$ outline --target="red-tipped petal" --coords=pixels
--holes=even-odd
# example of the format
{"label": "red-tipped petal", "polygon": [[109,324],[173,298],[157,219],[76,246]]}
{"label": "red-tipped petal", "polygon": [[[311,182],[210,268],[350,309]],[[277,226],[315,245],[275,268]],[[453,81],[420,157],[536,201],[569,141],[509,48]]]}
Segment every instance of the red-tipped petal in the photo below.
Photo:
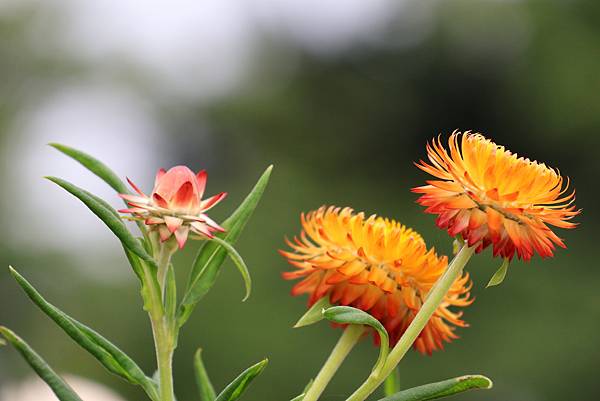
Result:
{"label": "red-tipped petal", "polygon": [[180,249],[182,249],[184,246],[187,240],[190,228],[189,226],[180,226],[174,233]]}
{"label": "red-tipped petal", "polygon": [[164,216],[164,220],[167,227],[172,234],[182,226],[183,220],[179,218],[171,216]]}
{"label": "red-tipped petal", "polygon": [[166,225],[160,225],[158,229],[161,242],[165,242],[166,241],[170,238],[172,234],[169,230]]}
{"label": "red-tipped petal", "polygon": [[202,170],[197,173],[196,177],[198,188],[198,195],[201,199],[203,195],[206,187],[207,177],[207,172],[204,170]]}
{"label": "red-tipped petal", "polygon": [[227,192],[222,192],[201,202],[201,209],[203,212],[209,210],[221,201],[227,196]]}
{"label": "red-tipped petal", "polygon": [[221,232],[224,232],[227,231],[212,219],[211,218],[204,214],[203,213],[200,217],[205,223],[214,229]]}
{"label": "red-tipped petal", "polygon": [[157,173],[155,177],[155,181],[154,185],[155,189],[157,187],[160,180],[164,175],[166,172],[167,171],[163,168],[160,168],[157,172]]}
{"label": "red-tipped petal", "polygon": [[214,236],[211,231],[210,227],[203,223],[199,222],[193,222],[192,221],[191,226],[194,230],[196,232],[201,235],[203,235],[209,238],[213,238]]}
{"label": "red-tipped petal", "polygon": [[168,208],[168,204],[165,199],[160,196],[159,194],[155,193],[152,196],[154,203],[158,206],[166,209]]}
{"label": "red-tipped petal", "polygon": [[179,189],[171,200],[170,202],[170,206],[175,209],[180,210],[193,211],[198,208],[199,204],[199,200],[197,196],[194,192],[194,188],[192,182],[185,182]]}
{"label": "red-tipped petal", "polygon": [[146,195],[131,181],[127,176],[127,181],[130,185],[137,193],[146,198],[147,198],[147,195]]}

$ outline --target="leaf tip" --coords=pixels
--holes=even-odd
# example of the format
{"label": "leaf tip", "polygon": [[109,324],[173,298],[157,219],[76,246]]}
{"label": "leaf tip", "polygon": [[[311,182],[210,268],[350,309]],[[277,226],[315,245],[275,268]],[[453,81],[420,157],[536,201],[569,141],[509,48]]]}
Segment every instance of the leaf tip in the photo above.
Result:
{"label": "leaf tip", "polygon": [[473,388],[486,389],[491,389],[493,386],[493,381],[487,377],[482,375],[465,375],[467,376],[462,376],[458,378],[458,382],[468,381],[472,384]]}

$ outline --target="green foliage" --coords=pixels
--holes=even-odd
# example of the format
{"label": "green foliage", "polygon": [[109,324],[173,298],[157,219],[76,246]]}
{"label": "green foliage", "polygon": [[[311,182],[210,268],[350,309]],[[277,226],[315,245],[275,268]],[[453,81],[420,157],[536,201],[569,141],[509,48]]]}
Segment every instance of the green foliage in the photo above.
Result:
{"label": "green foliage", "polygon": [[125,194],[129,192],[127,187],[123,181],[106,165],[88,154],[68,146],[56,143],[50,143],[49,145],[77,161],[108,184],[110,186],[118,193]]}
{"label": "green foliage", "polygon": [[226,241],[223,240],[218,237],[215,237],[210,240],[215,242],[225,249],[229,255],[235,265],[238,269],[243,279],[245,286],[246,293],[242,301],[246,301],[249,297],[251,293],[252,283],[250,274],[248,269],[240,254],[235,250],[235,248]]}
{"label": "green foliage", "polygon": [[10,266],[10,271],[12,275],[28,296],[35,304],[76,342],[96,358],[108,371],[121,377],[133,384],[140,385],[153,400],[157,399],[157,391],[155,383],[149,378],[144,373],[134,361],[122,351],[109,341],[93,330],[69,316],[45,300],[37,290],[22,276]]}
{"label": "green foliage", "polygon": [[200,396],[200,401],[214,401],[216,397],[216,394],[213,386],[210,380],[204,364],[202,358],[202,349],[198,349],[194,356],[194,366],[196,381],[198,388]]}
{"label": "green foliage", "polygon": [[[178,317],[179,326],[183,325],[188,319],[197,303],[210,289],[214,285],[222,264],[227,256],[227,250],[214,241],[210,242],[206,241],[199,251],[193,264],[188,282],[187,289],[179,308]],[[259,179],[250,193],[230,217],[225,220],[222,225],[227,231],[216,235],[221,239],[233,245],[237,240],[246,224],[257,206],[268,183],[272,168],[270,165]]]}
{"label": "green foliage", "polygon": [[335,323],[346,324],[363,325],[370,326],[378,332],[380,339],[380,350],[379,357],[373,369],[375,371],[380,370],[383,366],[389,352],[389,336],[383,325],[371,315],[359,309],[347,306],[334,306],[323,311],[323,317],[326,319]]}
{"label": "green foliage", "polygon": [[66,382],[55,372],[52,369],[30,346],[13,332],[5,327],[0,326],[0,334],[6,338],[18,351],[32,368],[49,386],[60,401],[83,401]]}
{"label": "green foliage", "polygon": [[509,259],[505,258],[504,258],[503,262],[499,268],[494,274],[491,278],[486,287],[487,288],[492,286],[496,286],[502,283],[506,277],[507,271],[509,264]]}
{"label": "green foliage", "polygon": [[114,213],[107,209],[104,203],[99,201],[97,197],[92,196],[86,191],[66,181],[56,177],[45,177],[60,186],[83,202],[95,215],[99,217],[114,234],[120,239],[124,246],[148,263],[155,264],[154,260],[146,251],[143,246],[129,231],[120,219]]}
{"label": "green foliage", "polygon": [[473,389],[491,389],[493,384],[489,378],[481,375],[468,375],[428,384],[405,390],[378,401],[424,401],[436,399],[453,395]]}
{"label": "green foliage", "polygon": [[323,311],[328,308],[333,307],[329,301],[329,297],[325,296],[320,299],[312,305],[309,309],[298,321],[294,326],[294,328],[298,328],[306,326],[311,325],[320,321],[324,318],[323,315]]}
{"label": "green foliage", "polygon": [[246,389],[255,377],[262,373],[268,363],[268,359],[265,359],[260,362],[250,367],[243,372],[226,387],[217,397],[214,401],[234,401],[240,398]]}

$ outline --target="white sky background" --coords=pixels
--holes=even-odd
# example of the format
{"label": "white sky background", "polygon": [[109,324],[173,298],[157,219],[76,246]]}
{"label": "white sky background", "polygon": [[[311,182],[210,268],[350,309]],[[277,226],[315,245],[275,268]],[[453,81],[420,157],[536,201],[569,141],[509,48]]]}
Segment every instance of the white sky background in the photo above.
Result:
{"label": "white sky background", "polygon": [[[45,174],[62,177],[105,198],[115,205],[119,204],[112,191],[96,177],[45,144],[56,141],[86,150],[107,163],[120,175],[129,175],[142,185],[151,185],[154,165],[170,159],[161,152],[164,134],[152,111],[152,100],[108,76],[102,76],[101,68],[114,60],[125,61],[143,75],[152,77],[157,92],[170,97],[202,102],[230,93],[242,84],[258,53],[263,35],[288,38],[307,50],[329,56],[357,45],[375,41],[389,22],[398,15],[406,0],[209,0],[184,0],[169,2],[153,0],[4,0],[0,13],[9,13],[16,7],[32,3],[52,10],[64,19],[56,37],[46,37],[43,23],[33,35],[43,44],[47,41],[62,50],[67,56],[83,62],[91,68],[90,78],[79,77],[45,98],[37,99],[31,109],[23,110],[1,149],[4,181],[12,187],[4,191],[11,233],[10,241],[15,245],[25,245],[34,240],[36,245],[71,252],[92,245],[99,254],[110,244],[116,245],[111,233],[98,227],[101,223],[66,192],[41,179]],[[94,67],[101,71],[94,75]]]}

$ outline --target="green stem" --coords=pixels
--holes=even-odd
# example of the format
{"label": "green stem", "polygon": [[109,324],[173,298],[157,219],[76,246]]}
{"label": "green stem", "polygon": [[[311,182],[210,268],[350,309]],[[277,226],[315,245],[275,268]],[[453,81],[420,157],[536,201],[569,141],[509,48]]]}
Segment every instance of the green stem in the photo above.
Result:
{"label": "green stem", "polygon": [[172,238],[167,241],[161,244],[157,264],[158,262],[158,270],[157,274],[162,296],[164,299],[165,284],[169,265],[171,258],[173,254],[177,248],[177,244]]}
{"label": "green stem", "polygon": [[159,377],[160,401],[175,401],[173,381],[172,365],[172,361],[174,349],[173,344],[168,326],[163,324],[158,327],[158,335],[156,339],[156,345],[157,361]]}
{"label": "green stem", "polygon": [[175,338],[176,334],[171,323],[174,317],[168,315],[164,307],[165,285],[170,259],[176,248],[172,241],[168,241],[161,244],[157,264],[158,264],[157,277],[160,288],[160,297],[154,301],[150,313],[156,353],[159,382],[160,401],[175,401],[173,381],[172,362],[175,345]]}
{"label": "green stem", "polygon": [[348,325],[333,350],[304,397],[302,401],[317,401],[334,375],[349,353],[365,331],[365,327],[361,325]]}
{"label": "green stem", "polygon": [[476,247],[469,247],[465,244],[450,263],[442,276],[430,291],[424,303],[415,317],[407,329],[398,342],[389,354],[383,368],[380,372],[373,372],[367,379],[346,401],[364,401],[372,393],[376,390],[379,386],[398,364],[412,345],[426,325],[431,317],[443,300],[448,291],[457,278],[461,275],[464,267],[474,253]]}

